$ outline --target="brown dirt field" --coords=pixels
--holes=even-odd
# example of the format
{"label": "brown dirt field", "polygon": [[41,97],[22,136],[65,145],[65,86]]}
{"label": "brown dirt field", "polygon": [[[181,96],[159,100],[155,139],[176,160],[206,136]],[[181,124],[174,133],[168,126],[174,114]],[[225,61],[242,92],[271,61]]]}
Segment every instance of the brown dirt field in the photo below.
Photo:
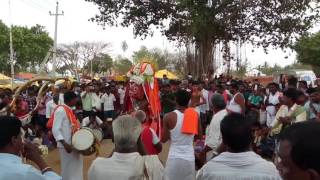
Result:
{"label": "brown dirt field", "polygon": [[[48,155],[45,158],[46,162],[48,163],[50,167],[52,167],[55,171],[56,172],[60,174],[60,160],[59,153],[57,149],[53,149],[55,150],[50,151]],[[112,151],[114,147],[113,142],[112,144],[111,140],[104,140],[101,144],[101,152],[99,156],[102,157],[107,157]],[[95,155],[90,155],[92,156],[84,156],[84,179],[87,180],[87,173],[90,166],[93,160],[95,159]],[[159,157],[162,162],[166,162],[167,157],[168,153],[169,145],[168,143],[164,144],[163,145],[163,149],[161,153],[160,152]]]}

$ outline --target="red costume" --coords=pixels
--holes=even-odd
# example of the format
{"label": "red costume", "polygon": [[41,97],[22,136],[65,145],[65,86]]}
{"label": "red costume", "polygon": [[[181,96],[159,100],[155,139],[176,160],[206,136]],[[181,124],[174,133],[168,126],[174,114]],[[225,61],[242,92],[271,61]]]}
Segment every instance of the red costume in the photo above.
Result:
{"label": "red costume", "polygon": [[130,79],[130,84],[129,82],[126,89],[125,102],[125,111],[128,113],[133,112],[138,110],[142,110],[146,113],[147,117],[146,123],[150,124],[150,127],[154,129],[159,135],[161,127],[160,120],[160,116],[161,108],[159,94],[159,88],[157,79],[154,76],[155,72],[153,66],[149,63],[139,63],[131,68],[132,69],[128,72],[128,76]]}

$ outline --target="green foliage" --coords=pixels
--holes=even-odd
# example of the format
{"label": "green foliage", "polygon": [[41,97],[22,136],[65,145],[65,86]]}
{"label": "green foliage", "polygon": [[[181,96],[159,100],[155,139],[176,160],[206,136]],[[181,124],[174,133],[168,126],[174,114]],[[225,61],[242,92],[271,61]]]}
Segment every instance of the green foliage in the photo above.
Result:
{"label": "green foliage", "polygon": [[[24,71],[28,69],[35,71],[35,69],[43,60],[53,43],[53,41],[45,30],[43,26],[37,25],[30,28],[26,27],[17,26],[13,26],[12,30],[13,38],[13,46],[16,56],[16,60],[15,69],[19,71]],[[6,73],[10,72],[9,64],[7,63],[9,58],[9,28],[5,24],[0,21],[0,61],[1,59],[0,67],[0,71],[4,71]]]}
{"label": "green foliage", "polygon": [[133,65],[131,61],[129,59],[121,57],[118,57],[114,63],[114,67],[115,71],[122,75],[128,74],[127,73],[131,68]]}
{"label": "green foliage", "polygon": [[202,0],[146,1],[126,0],[128,1],[102,0],[85,0],[95,4],[99,7],[100,13],[90,20],[92,20],[103,26],[108,25],[115,26],[120,25],[126,27],[133,26],[135,35],[143,37],[154,33],[150,27],[156,27],[161,29],[163,33],[170,39],[184,41],[188,38],[201,42],[209,39],[213,43],[220,41],[236,41],[240,39],[242,42],[247,41],[259,46],[266,47],[270,45],[284,47],[290,44],[296,36],[304,33],[311,28],[314,22],[319,19],[319,8],[316,0],[292,0],[288,1],[280,0],[271,1],[261,0],[230,0],[216,1]]}
{"label": "green foliage", "polygon": [[170,56],[168,52],[166,51],[162,51],[161,49],[155,48],[150,50],[145,47],[146,46],[141,46],[140,49],[133,54],[133,59],[134,63],[142,62],[144,61],[149,62],[153,64],[157,70],[164,69],[166,69],[168,65],[170,62]]}
{"label": "green foliage", "polygon": [[[103,54],[101,54],[98,55],[92,59],[92,68],[93,72],[97,73],[101,73],[105,72],[110,71],[113,65],[113,60],[110,55],[101,53]],[[89,63],[84,67],[88,70],[90,70],[90,63]]]}
{"label": "green foliage", "polygon": [[300,63],[310,65],[314,67],[314,69],[319,69],[320,65],[320,32],[317,33],[312,35],[302,37],[293,47],[293,48],[297,53],[297,58]]}
{"label": "green foliage", "polygon": [[231,0],[168,0],[164,1],[154,0],[125,0],[85,0],[93,3],[99,7],[99,13],[90,20],[96,22],[100,25],[104,26],[108,25],[113,26],[133,27],[134,35],[143,38],[149,35],[153,35],[153,31],[154,27],[160,30],[169,40],[178,41],[184,45],[195,44],[195,61],[187,60],[188,71],[196,70],[198,75],[212,71],[213,48],[215,44],[234,42],[250,43],[255,46],[259,46],[265,49],[269,46],[284,48],[290,45],[300,36],[306,33],[320,17],[318,0]]}

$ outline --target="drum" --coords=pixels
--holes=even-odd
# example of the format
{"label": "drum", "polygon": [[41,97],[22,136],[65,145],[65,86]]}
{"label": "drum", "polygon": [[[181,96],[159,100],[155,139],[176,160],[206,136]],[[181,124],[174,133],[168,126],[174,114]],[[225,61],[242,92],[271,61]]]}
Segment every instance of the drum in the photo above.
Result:
{"label": "drum", "polygon": [[92,132],[94,135],[97,141],[100,142],[103,140],[104,135],[102,130],[100,129],[93,129]]}
{"label": "drum", "polygon": [[90,128],[81,128],[73,134],[72,139],[72,146],[82,154],[85,155],[92,155],[96,151],[94,146],[95,144],[95,136]]}

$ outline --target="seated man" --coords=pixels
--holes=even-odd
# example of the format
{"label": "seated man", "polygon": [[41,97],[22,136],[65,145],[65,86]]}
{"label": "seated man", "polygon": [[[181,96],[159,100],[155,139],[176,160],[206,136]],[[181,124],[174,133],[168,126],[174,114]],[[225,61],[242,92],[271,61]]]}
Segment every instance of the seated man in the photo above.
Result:
{"label": "seated man", "polygon": [[89,116],[84,118],[82,121],[82,127],[88,127],[92,129],[96,129],[104,127],[103,126],[103,121],[98,117],[97,117],[95,112],[93,111],[92,110],[89,114]]}
{"label": "seated man", "polygon": [[280,135],[276,153],[276,164],[279,170],[281,175],[284,180],[320,180],[320,145],[319,141],[320,133],[320,123],[316,122],[308,122],[296,123],[284,130]]}
{"label": "seated man", "polygon": [[141,123],[136,119],[130,116],[121,116],[114,121],[113,121],[112,125],[114,137],[115,148],[113,153],[110,158],[102,158],[100,157],[93,161],[89,170],[88,175],[88,180],[106,180],[104,179],[113,180],[140,180],[147,176],[149,179],[158,180],[163,180],[163,167],[157,156],[141,156],[143,153],[143,146],[140,139],[141,127]]}
{"label": "seated man", "polygon": [[142,128],[141,136],[141,140],[144,146],[147,155],[154,155],[159,154],[162,150],[162,145],[160,142],[160,140],[156,134],[156,132],[151,128],[149,124],[145,122],[146,118],[146,115],[144,111],[139,110],[139,111],[136,112],[135,116],[142,124],[143,130]]}
{"label": "seated man", "polygon": [[233,113],[224,118],[221,123],[221,128],[222,142],[225,147],[227,151],[222,153],[211,160],[199,170],[197,176],[197,180],[219,180],[223,179],[242,180],[252,179],[257,180],[281,180],[280,176],[274,164],[263,159],[258,155],[249,149],[253,140],[253,134],[251,130],[251,123],[241,115]]}
{"label": "seated man", "polygon": [[[23,134],[21,130],[21,121],[16,118],[7,116],[2,116],[0,119],[0,179],[3,180],[61,180],[61,177],[54,173],[52,169],[49,167],[41,156],[41,152],[39,150],[35,145],[31,144],[27,144],[23,143]],[[36,164],[40,170],[39,170],[28,164],[24,164],[20,156],[21,153],[28,159]]]}

